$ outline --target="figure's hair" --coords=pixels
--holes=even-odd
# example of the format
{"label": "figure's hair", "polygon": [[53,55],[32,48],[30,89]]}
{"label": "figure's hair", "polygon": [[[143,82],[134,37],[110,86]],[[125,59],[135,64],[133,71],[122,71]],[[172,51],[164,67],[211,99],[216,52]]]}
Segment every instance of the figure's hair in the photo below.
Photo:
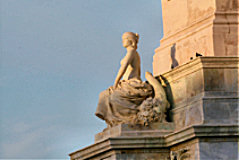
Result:
{"label": "figure's hair", "polygon": [[139,34],[137,33],[130,32],[126,32],[121,36],[124,37],[135,40],[136,43],[138,43],[139,38]]}

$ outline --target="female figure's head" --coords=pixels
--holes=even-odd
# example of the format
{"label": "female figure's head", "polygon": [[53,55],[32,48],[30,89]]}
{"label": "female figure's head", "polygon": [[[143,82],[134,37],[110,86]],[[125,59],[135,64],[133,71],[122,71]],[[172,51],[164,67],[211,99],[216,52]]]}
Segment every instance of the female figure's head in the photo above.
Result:
{"label": "female figure's head", "polygon": [[125,32],[122,37],[122,39],[123,47],[128,48],[126,47],[131,47],[135,49],[137,49],[137,45],[139,37],[140,36],[136,33],[130,32]]}

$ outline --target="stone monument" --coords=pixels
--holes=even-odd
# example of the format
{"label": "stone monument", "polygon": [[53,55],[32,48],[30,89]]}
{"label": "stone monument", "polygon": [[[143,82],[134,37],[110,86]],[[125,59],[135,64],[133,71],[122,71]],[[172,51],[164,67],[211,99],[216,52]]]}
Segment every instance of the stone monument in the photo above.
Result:
{"label": "stone monument", "polygon": [[238,0],[162,0],[164,32],[164,37],[161,41],[161,46],[155,50],[153,62],[153,70],[154,76],[148,72],[144,73],[147,81],[143,82],[140,77],[140,59],[137,50],[137,44],[139,39],[139,35],[128,31],[122,35],[123,45],[127,51],[126,56],[122,59],[120,68],[113,86],[100,93],[98,106],[95,114],[107,123],[108,127],[101,132],[95,135],[95,143],[87,147],[74,152],[70,154],[71,160],[91,159],[102,160],[186,160],[238,160],[238,154],[238,60]]}

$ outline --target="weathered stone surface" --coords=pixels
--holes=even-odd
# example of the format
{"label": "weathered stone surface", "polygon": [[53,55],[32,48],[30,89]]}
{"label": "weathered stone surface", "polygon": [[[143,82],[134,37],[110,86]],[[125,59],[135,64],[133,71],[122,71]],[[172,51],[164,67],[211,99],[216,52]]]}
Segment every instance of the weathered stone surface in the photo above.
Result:
{"label": "weathered stone surface", "polygon": [[195,59],[188,63],[184,65],[177,67],[171,71],[166,73],[161,76],[166,86],[167,97],[171,105],[171,118],[175,125],[175,129],[177,130],[190,125],[207,123],[212,124],[214,123],[219,124],[219,123],[226,124],[238,124],[238,117],[236,113],[238,113],[238,57],[201,57]]}
{"label": "weathered stone surface", "polygon": [[173,64],[181,65],[189,62],[191,57],[196,58],[196,52],[204,56],[238,56],[238,0],[183,0],[179,1],[167,0],[162,0],[162,10],[163,24],[164,36],[159,47],[155,50],[155,54],[153,58],[153,74],[158,75],[171,70]]}
{"label": "weathered stone surface", "polygon": [[183,128],[187,126],[190,126],[196,124],[202,124],[204,121],[203,110],[202,105],[203,107],[202,101],[199,100],[199,101],[189,104],[189,106],[184,106],[176,108],[171,111],[173,119],[173,121],[175,124],[175,129],[178,130]]}
{"label": "weathered stone surface", "polygon": [[119,153],[116,154],[116,160],[159,160],[157,159],[164,160],[169,160],[169,150],[167,149],[144,149],[140,150],[136,149],[134,150],[124,150]]}
{"label": "weathered stone surface", "polygon": [[173,153],[175,153],[179,154],[179,151],[183,150],[187,150],[186,151],[185,155],[181,155],[181,154],[177,156],[183,156],[187,157],[183,160],[199,160],[199,140],[197,139],[193,139],[195,140],[191,140],[185,143],[179,144],[172,147],[171,147],[170,151]]}
{"label": "weathered stone surface", "polygon": [[200,142],[199,146],[200,150],[199,151],[200,155],[200,159],[203,160],[219,160],[217,159],[226,160],[237,160],[238,158],[238,143],[237,141],[233,142],[229,141],[231,142]]}
{"label": "weathered stone surface", "polygon": [[162,14],[163,20],[164,36],[168,37],[171,35],[175,34],[176,32],[194,24],[202,20],[204,16],[205,17],[208,17],[213,14],[215,9],[214,5],[214,0],[202,0],[200,4],[199,2],[201,1],[191,0],[174,1],[172,0],[162,0]]}
{"label": "weathered stone surface", "polygon": [[[189,152],[191,155],[191,160],[198,160],[200,151],[199,148],[199,143],[202,142],[210,141],[212,138],[214,143],[217,139],[219,143],[220,142],[238,142],[238,126],[236,125],[214,126],[216,125],[196,125],[186,128],[182,129],[166,135],[161,136],[157,135],[151,136],[126,136],[110,137],[104,140],[97,142],[92,145],[77,151],[70,154],[71,160],[96,159],[108,159],[120,160],[125,158],[128,159],[134,158],[139,159],[147,158],[145,159],[166,159],[170,157],[170,151],[177,151],[186,148],[190,148]],[[210,137],[215,137],[211,138]]]}
{"label": "weathered stone surface", "polygon": [[204,87],[205,91],[224,91],[225,86],[224,85],[224,70],[222,69],[205,69],[204,72],[204,82],[205,86]]}
{"label": "weathered stone surface", "polygon": [[240,101],[236,98],[235,100],[234,98],[230,99],[223,99],[215,98],[217,99],[211,98],[213,99],[205,99],[203,102],[203,107],[204,123],[211,124],[238,124],[238,105],[239,105],[238,101]]}

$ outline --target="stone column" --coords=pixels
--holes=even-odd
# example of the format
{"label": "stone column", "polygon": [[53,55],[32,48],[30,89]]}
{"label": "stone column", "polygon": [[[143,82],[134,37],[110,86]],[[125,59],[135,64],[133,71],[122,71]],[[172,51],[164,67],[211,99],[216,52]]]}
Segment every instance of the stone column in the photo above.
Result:
{"label": "stone column", "polygon": [[186,63],[195,58],[197,53],[203,56],[238,56],[238,9],[239,7],[238,0],[168,0],[162,0],[162,10],[163,24],[164,36],[160,42],[160,46],[155,50],[155,54],[153,58],[153,72],[155,76],[166,72],[178,66]]}

